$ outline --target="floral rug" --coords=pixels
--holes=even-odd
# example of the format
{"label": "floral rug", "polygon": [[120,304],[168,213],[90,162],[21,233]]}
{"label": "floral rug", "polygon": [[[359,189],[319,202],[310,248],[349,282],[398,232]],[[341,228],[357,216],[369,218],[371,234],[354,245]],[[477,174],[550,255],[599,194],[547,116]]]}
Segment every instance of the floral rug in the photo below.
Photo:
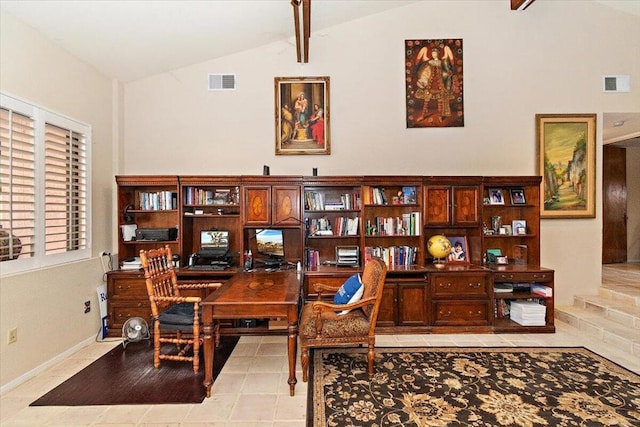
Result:
{"label": "floral rug", "polygon": [[307,427],[314,427],[455,426],[640,426],[640,376],[584,348],[386,348],[376,349],[376,374],[369,380],[364,349],[320,349],[313,352],[310,369]]}

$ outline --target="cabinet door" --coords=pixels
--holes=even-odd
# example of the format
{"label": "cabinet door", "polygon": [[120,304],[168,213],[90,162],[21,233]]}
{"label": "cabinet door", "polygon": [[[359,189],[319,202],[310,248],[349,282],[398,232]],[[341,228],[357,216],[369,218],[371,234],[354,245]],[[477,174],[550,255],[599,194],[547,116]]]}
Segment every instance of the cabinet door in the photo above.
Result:
{"label": "cabinet door", "polygon": [[300,216],[300,188],[295,186],[274,186],[272,190],[273,196],[275,202],[273,206],[273,221],[274,225],[298,225],[301,223]]}
{"label": "cabinet door", "polygon": [[478,224],[479,220],[478,203],[479,191],[477,187],[455,187],[453,191],[454,200],[453,213],[453,219],[455,224],[463,225],[464,224]]}
{"label": "cabinet door", "polygon": [[425,225],[448,225],[451,220],[450,211],[451,213],[450,205],[451,191],[451,187],[441,187],[431,186],[425,188]]}
{"label": "cabinet door", "polygon": [[398,323],[400,326],[423,325],[427,324],[427,310],[426,291],[425,283],[419,283],[415,284],[402,284],[398,285],[399,304],[398,317]]}
{"label": "cabinet door", "polygon": [[245,189],[245,223],[248,225],[269,225],[271,222],[271,190],[269,186],[262,186],[260,187],[249,187]]}
{"label": "cabinet door", "polygon": [[396,310],[396,295],[397,285],[393,284],[385,284],[383,290],[383,294],[378,313],[376,325],[381,327],[388,326],[395,326]]}

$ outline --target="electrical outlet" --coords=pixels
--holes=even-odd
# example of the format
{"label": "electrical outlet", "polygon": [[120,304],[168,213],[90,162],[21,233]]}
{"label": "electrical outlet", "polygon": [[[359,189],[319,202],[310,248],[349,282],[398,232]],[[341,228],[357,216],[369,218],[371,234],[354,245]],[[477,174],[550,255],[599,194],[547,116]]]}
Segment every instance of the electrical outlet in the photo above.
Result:
{"label": "electrical outlet", "polygon": [[84,302],[84,313],[86,314],[90,312],[91,310],[91,302],[92,301],[88,300]]}
{"label": "electrical outlet", "polygon": [[13,328],[8,331],[7,339],[7,343],[10,344],[17,342],[17,328]]}

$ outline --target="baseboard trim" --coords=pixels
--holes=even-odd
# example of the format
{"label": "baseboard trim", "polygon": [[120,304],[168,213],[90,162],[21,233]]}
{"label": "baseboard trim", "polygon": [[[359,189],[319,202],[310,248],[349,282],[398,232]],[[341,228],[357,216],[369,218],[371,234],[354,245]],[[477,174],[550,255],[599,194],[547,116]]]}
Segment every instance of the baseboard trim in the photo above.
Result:
{"label": "baseboard trim", "polygon": [[95,341],[95,335],[92,335],[79,343],[33,369],[27,372],[13,380],[5,384],[0,387],[0,396],[22,384],[48,368],[67,358],[74,353]]}

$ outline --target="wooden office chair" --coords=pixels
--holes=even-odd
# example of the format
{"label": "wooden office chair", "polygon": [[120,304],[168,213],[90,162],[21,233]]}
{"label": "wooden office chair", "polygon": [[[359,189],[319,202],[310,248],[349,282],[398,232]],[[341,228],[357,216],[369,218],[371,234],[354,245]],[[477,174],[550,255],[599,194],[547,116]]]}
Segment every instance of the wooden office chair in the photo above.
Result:
{"label": "wooden office chair", "polygon": [[[172,251],[167,244],[164,248],[140,251],[140,256],[146,279],[146,285],[152,312],[152,321],[154,345],[154,367],[159,368],[161,360],[189,361],[193,363],[193,371],[197,374],[199,370],[199,352],[203,339],[200,332],[201,322],[200,323],[201,312],[199,306],[202,298],[197,296],[181,296],[180,290],[218,289],[222,283],[203,283],[179,285],[172,261]],[[177,348],[177,352],[163,353],[161,349],[163,343],[173,343]],[[215,325],[216,345],[219,344],[219,325]]]}
{"label": "wooden office chair", "polygon": [[[374,371],[375,347],[375,328],[387,270],[386,266],[380,258],[373,258],[365,266],[362,276],[362,281],[364,288],[362,299],[354,303],[338,305],[325,301],[321,301],[323,292],[336,292],[340,286],[331,286],[319,283],[315,284],[314,288],[318,295],[318,300],[305,304],[302,310],[299,328],[299,335],[301,351],[301,360],[304,382],[308,381],[309,348],[326,347],[346,347],[368,345],[368,372],[371,377]],[[336,314],[343,310],[351,310],[345,314]]]}

